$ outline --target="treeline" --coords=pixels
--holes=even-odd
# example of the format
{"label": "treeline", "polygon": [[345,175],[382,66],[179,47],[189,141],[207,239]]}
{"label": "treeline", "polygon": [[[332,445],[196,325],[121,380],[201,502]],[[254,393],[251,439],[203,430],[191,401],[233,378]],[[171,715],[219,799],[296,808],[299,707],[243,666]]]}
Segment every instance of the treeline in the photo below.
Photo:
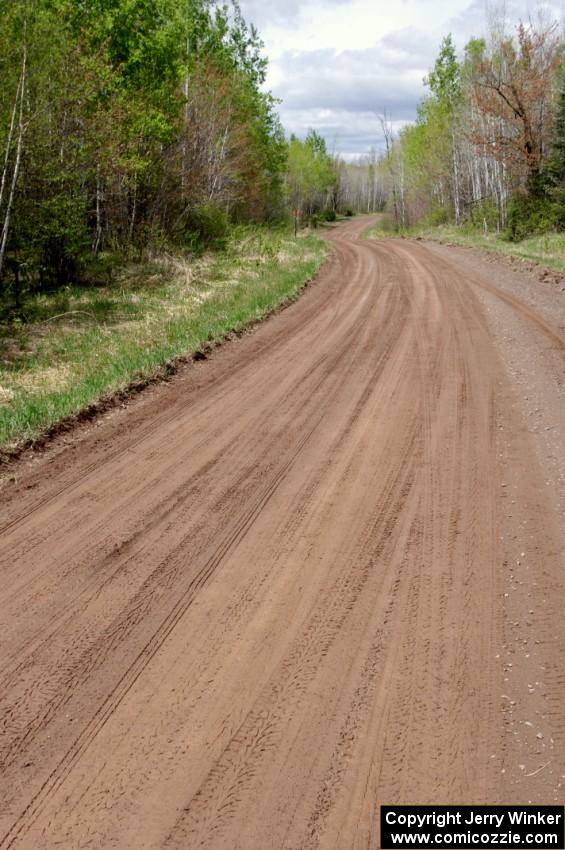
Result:
{"label": "treeline", "polygon": [[289,143],[286,183],[288,200],[293,209],[299,213],[303,221],[315,224],[320,219],[334,221],[339,213],[352,214],[359,212],[373,212],[382,210],[386,202],[385,184],[379,166],[379,158],[374,148],[368,155],[359,157],[355,163],[347,163],[338,155],[328,153],[326,140],[314,130],[310,130],[303,142],[292,135]]}
{"label": "treeline", "polygon": [[280,216],[284,205],[287,146],[272,97],[262,90],[266,66],[257,32],[244,21],[236,3],[218,8],[206,0],[0,0],[0,280],[3,292],[41,291],[94,275],[105,256],[133,254],[150,245],[190,245],[221,237],[229,219],[262,220]]}
{"label": "treeline", "polygon": [[354,162],[347,163],[342,160],[338,162],[338,197],[340,206],[361,213],[370,213],[382,211],[385,207],[389,189],[383,168],[382,158],[373,147],[368,154],[357,157]]}
{"label": "treeline", "polygon": [[564,42],[557,24],[519,25],[513,35],[506,34],[499,23],[494,22],[488,39],[471,39],[459,60],[450,35],[444,39],[436,63],[425,81],[430,93],[419,106],[416,122],[395,134],[386,116],[382,121],[387,151],[380,168],[386,180],[390,206],[399,229],[417,224],[470,223],[487,230],[504,231],[510,238],[519,239],[531,232],[565,228],[565,101]]}

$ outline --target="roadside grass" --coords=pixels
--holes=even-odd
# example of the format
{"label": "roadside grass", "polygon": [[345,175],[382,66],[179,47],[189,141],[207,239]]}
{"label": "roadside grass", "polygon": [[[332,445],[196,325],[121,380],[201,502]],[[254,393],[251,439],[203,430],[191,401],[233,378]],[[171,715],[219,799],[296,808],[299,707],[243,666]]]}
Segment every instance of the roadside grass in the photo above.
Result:
{"label": "roadside grass", "polygon": [[203,347],[262,318],[278,306],[294,298],[321,265],[328,251],[324,242],[314,236],[301,234],[296,241],[287,228],[241,227],[233,231],[224,250],[194,260],[176,256],[161,256],[139,265],[121,269],[110,284],[100,287],[69,287],[60,292],[36,297],[25,306],[26,321],[0,325],[0,446],[6,450],[39,436],[55,423],[140,380],[148,380],[176,356],[198,352]]}
{"label": "roadside grass", "polygon": [[473,247],[505,255],[526,259],[542,266],[565,272],[565,233],[548,233],[532,236],[519,242],[511,242],[494,233],[485,234],[473,229],[448,225],[412,228],[396,234],[385,225],[380,224],[368,231],[368,238],[408,237],[425,239],[465,247]]}

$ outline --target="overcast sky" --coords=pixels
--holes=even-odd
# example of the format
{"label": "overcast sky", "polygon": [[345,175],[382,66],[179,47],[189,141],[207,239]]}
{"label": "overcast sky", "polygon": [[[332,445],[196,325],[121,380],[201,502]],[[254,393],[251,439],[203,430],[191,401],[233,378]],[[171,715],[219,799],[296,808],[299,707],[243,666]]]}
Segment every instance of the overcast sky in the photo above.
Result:
{"label": "overcast sky", "polygon": [[[434,63],[442,37],[451,32],[460,51],[470,37],[484,35],[489,9],[502,8],[499,0],[386,0],[240,0],[244,17],[258,27],[270,62],[268,86],[281,101],[280,112],[285,130],[303,137],[311,126],[324,135],[330,147],[349,159],[383,144],[378,115],[386,109],[397,127],[415,118],[417,104],[424,92],[422,78]],[[510,26],[536,15],[540,4],[532,0],[505,0],[506,16]],[[547,0],[542,4],[553,19],[563,19],[564,0]]]}

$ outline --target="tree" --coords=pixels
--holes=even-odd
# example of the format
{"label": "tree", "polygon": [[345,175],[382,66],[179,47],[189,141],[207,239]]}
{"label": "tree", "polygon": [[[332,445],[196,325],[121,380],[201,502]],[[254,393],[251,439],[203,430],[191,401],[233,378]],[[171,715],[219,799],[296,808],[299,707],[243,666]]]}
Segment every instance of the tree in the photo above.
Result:
{"label": "tree", "polygon": [[425,85],[430,89],[434,96],[448,111],[453,112],[460,102],[462,93],[461,84],[461,68],[458,62],[452,37],[449,33],[441,42],[440,51],[433,68],[424,80]]}
{"label": "tree", "polygon": [[428,114],[419,116],[420,120],[435,130],[436,141],[435,150],[438,150],[437,145],[445,150],[444,159],[450,170],[450,184],[449,201],[453,206],[456,225],[461,221],[461,171],[457,141],[459,130],[459,112],[462,100],[461,66],[458,62],[451,34],[442,40],[439,55],[432,70],[424,82],[431,89],[432,97],[422,105],[423,112]]}
{"label": "tree", "polygon": [[296,136],[291,136],[288,152],[287,187],[290,202],[292,207],[305,211],[309,217],[326,206],[333,195],[332,191],[336,183],[336,169],[332,158],[328,155],[325,141],[315,130],[310,130],[307,135],[305,141],[301,142]]}
{"label": "tree", "polygon": [[550,187],[550,191],[554,196],[562,201],[565,207],[565,71],[562,75],[558,105],[552,133],[551,142],[550,154],[547,165],[547,171]]}
{"label": "tree", "polygon": [[[27,78],[27,42],[25,32],[22,50],[21,71],[19,77],[10,120],[5,149],[4,162],[0,184],[0,211],[3,215],[2,226],[0,230],[0,280],[1,278],[9,232],[12,212],[21,163],[23,142],[25,129],[24,124],[24,106],[26,94]],[[12,154],[13,139],[17,137],[15,148],[15,153]],[[3,210],[4,194],[6,198],[5,208]]]}
{"label": "tree", "polygon": [[475,94],[480,113],[493,119],[488,125],[488,138],[481,127],[475,127],[471,138],[479,145],[492,142],[492,152],[495,157],[511,165],[522,189],[534,193],[540,190],[539,178],[547,152],[555,105],[555,77],[560,57],[559,42],[556,25],[552,24],[539,29],[519,23],[516,40],[504,37],[491,53],[483,57],[476,67]]}
{"label": "tree", "polygon": [[404,153],[401,140],[396,137],[391,120],[385,111],[383,115],[379,116],[386,148],[385,166],[390,178],[395,223],[398,228],[403,228],[407,225],[405,197],[405,174]]}
{"label": "tree", "polygon": [[564,215],[558,213],[563,154],[562,144],[565,106],[559,106],[557,71],[563,56],[563,43],[554,24],[518,25],[514,38],[507,36],[499,20],[491,20],[489,40],[471,39],[466,47],[463,59],[459,63],[451,36],[443,38],[437,60],[425,80],[430,93],[418,106],[416,123],[404,127],[395,138],[388,121],[383,122],[387,155],[385,160],[397,226],[426,220],[430,223],[471,221],[486,230],[509,227],[509,234],[517,238],[527,232],[549,226],[552,221],[559,227]]}

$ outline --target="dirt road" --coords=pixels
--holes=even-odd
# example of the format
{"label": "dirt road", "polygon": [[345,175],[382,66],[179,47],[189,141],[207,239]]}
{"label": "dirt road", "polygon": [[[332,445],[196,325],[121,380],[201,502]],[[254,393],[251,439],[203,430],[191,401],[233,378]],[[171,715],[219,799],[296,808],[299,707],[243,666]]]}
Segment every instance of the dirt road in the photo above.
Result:
{"label": "dirt road", "polygon": [[99,848],[249,850],[378,849],[378,806],[385,803],[562,803],[565,769],[564,582],[565,408],[563,404],[565,296],[522,277],[513,292],[513,275],[458,251],[402,241],[369,243],[360,238],[368,220],[350,222],[332,232],[333,258],[300,301],[237,341],[26,467],[3,489],[0,690],[0,849]]}

